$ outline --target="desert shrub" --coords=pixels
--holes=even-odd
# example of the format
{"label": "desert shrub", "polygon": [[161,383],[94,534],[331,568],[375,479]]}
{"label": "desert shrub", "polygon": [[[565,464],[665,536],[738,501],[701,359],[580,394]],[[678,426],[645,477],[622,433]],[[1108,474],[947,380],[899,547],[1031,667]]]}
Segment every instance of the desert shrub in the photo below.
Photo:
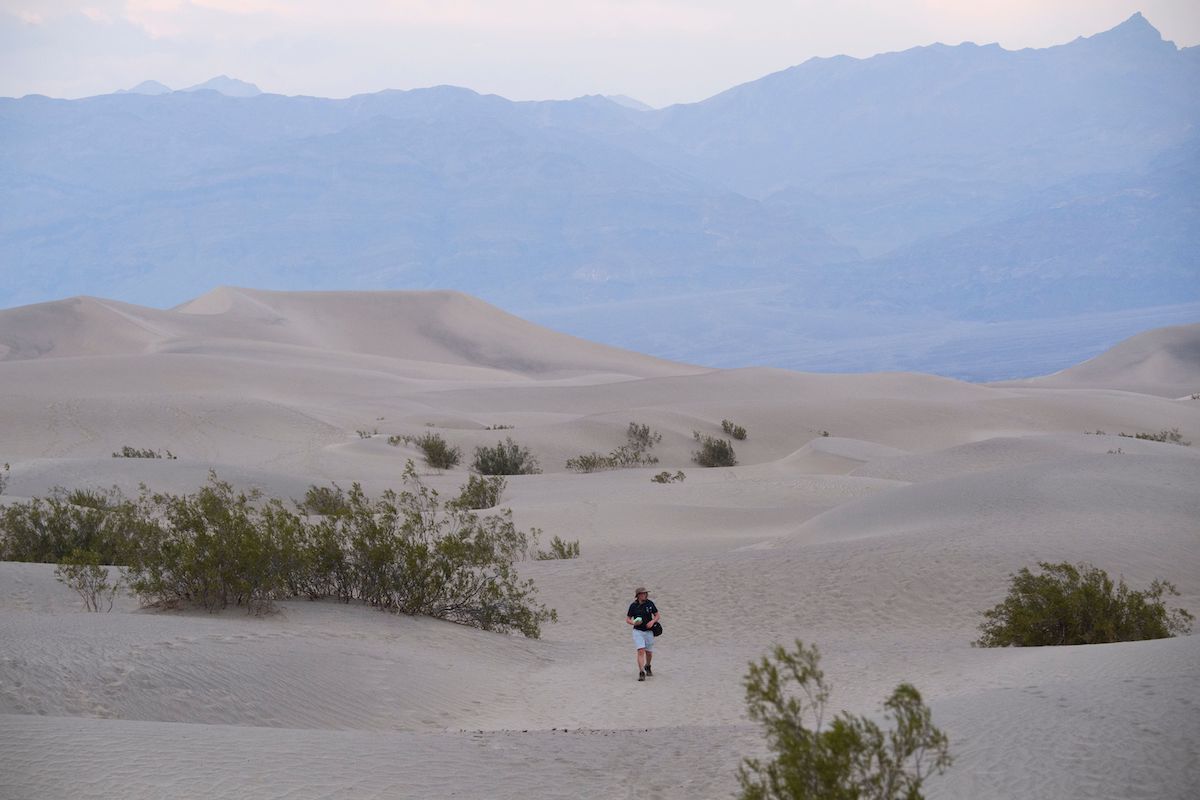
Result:
{"label": "desert shrub", "polygon": [[113,458],[132,458],[159,459],[176,460],[176,456],[172,454],[170,450],[160,451],[147,448],[141,449],[126,445],[118,452],[111,453]]}
{"label": "desert shrub", "polygon": [[262,498],[258,491],[240,492],[211,472],[207,485],[190,495],[154,494],[149,497],[152,518],[159,521],[138,546],[131,561],[129,575],[131,589],[147,604],[169,607],[194,603],[212,612],[232,605],[258,612],[269,610],[273,599],[285,587],[284,566],[287,560],[272,522],[293,517],[278,500],[270,500],[261,508],[254,504]]}
{"label": "desert shrub", "polygon": [[686,477],[683,471],[677,471],[673,474],[664,470],[651,477],[651,481],[663,484],[678,482],[682,482]]}
{"label": "desert shrub", "polygon": [[737,462],[732,445],[726,440],[713,437],[694,431],[693,436],[700,446],[698,450],[692,452],[692,457],[694,462],[703,467],[728,467],[735,466]]}
{"label": "desert shrub", "polygon": [[831,689],[819,667],[819,651],[797,640],[794,652],[777,645],[771,656],[751,664],[744,680],[749,717],[762,725],[772,755],[769,760],[744,759],[738,774],[743,800],[860,800],[921,800],[923,783],[930,775],[943,773],[951,764],[946,735],[932,724],[931,713],[914,686],[900,683],[883,705],[893,725],[886,731],[870,719],[843,712],[826,723],[825,709]]}
{"label": "desert shrub", "polygon": [[1126,438],[1134,438],[1142,440],[1177,444],[1184,446],[1190,446],[1192,442],[1183,440],[1182,436],[1177,427],[1170,430],[1164,430],[1154,433],[1141,433],[1129,434],[1122,432],[1117,435]]}
{"label": "desert shrub", "polygon": [[482,446],[477,447],[472,465],[473,470],[482,475],[507,475],[536,474],[541,472],[539,464],[528,449],[519,445],[509,437],[502,442],[498,442],[494,447]]}
{"label": "desert shrub", "polygon": [[302,513],[322,516],[331,516],[346,513],[349,508],[344,491],[336,483],[329,487],[311,485],[306,491],[304,499],[298,502],[293,501],[297,507]]}
{"label": "desert shrub", "polygon": [[423,453],[428,464],[435,469],[450,469],[457,465],[461,458],[461,450],[457,447],[450,446],[440,434],[430,432],[415,438],[414,443]]}
{"label": "desert shrub", "polygon": [[135,503],[126,498],[117,490],[78,490],[70,493],[57,488],[49,497],[9,504],[0,509],[0,560],[48,563],[57,563],[75,550],[95,552],[103,564],[123,564],[144,523],[143,517]]}
{"label": "desert shrub", "polygon": [[497,424],[493,425],[485,426],[484,430],[494,431],[497,430],[509,430],[514,429],[515,426],[508,424]]}
{"label": "desert shrub", "polygon": [[551,541],[549,550],[538,550],[534,557],[537,560],[547,560],[570,559],[578,558],[581,553],[581,548],[578,540],[568,542],[555,535]]}
{"label": "desert shrub", "polygon": [[566,463],[566,468],[571,471],[587,473],[604,470],[626,468],[657,464],[659,459],[647,452],[662,440],[662,435],[650,429],[648,425],[630,422],[626,431],[626,443],[615,449],[606,455],[594,452],[569,459]]}
{"label": "desert shrub", "polygon": [[[86,589],[104,589],[106,577],[91,569],[105,563],[129,564],[125,578],[142,603],[168,608],[193,603],[211,611],[237,605],[256,612],[269,610],[274,599],[301,596],[353,600],[404,613],[432,616],[493,631],[514,631],[537,638],[542,623],[557,619],[554,611],[537,602],[533,581],[519,579],[513,564],[529,555],[530,536],[514,527],[510,510],[483,516],[457,501],[442,503],[436,492],[422,485],[410,460],[404,471],[405,490],[370,500],[357,483],[350,490],[311,488],[299,510],[330,512],[312,517],[291,512],[277,499],[264,500],[258,492],[239,492],[211,472],[208,483],[195,493],[183,495],[143,493],[136,503],[87,493],[99,508],[67,504],[65,494],[5,508],[0,519],[0,553],[48,554],[47,562],[67,558],[62,577]],[[503,489],[504,479],[477,479],[478,493],[491,492],[493,502]],[[562,542],[550,552],[577,555],[578,547]],[[114,559],[97,549],[78,545],[97,542],[120,555]],[[122,535],[109,545],[112,532]]]}
{"label": "desert shrub", "polygon": [[984,613],[985,620],[980,626],[983,635],[974,644],[985,647],[1090,644],[1163,638],[1189,632],[1194,617],[1184,609],[1168,611],[1163,600],[1164,594],[1179,595],[1173,584],[1159,580],[1153,581],[1147,590],[1131,591],[1122,578],[1115,583],[1105,571],[1086,563],[1077,564],[1039,562],[1040,574],[1035,574],[1025,567],[1012,577],[1008,595],[1002,602]]}
{"label": "desert shrub", "polygon": [[565,466],[568,470],[576,472],[589,473],[613,468],[613,464],[608,455],[602,454],[595,451],[568,459]]}
{"label": "desert shrub", "polygon": [[409,614],[423,614],[493,631],[517,631],[533,639],[539,635],[541,622],[557,620],[556,613],[537,602],[532,580],[520,581],[513,564],[528,551],[529,536],[515,527],[509,510],[483,516],[453,503],[441,503],[437,493],[421,483],[410,461],[404,473],[405,490],[400,493],[387,492],[377,501],[368,501],[357,485],[348,493],[352,513],[335,520],[346,540],[359,598],[371,604]]}
{"label": "desert shrub", "polygon": [[745,440],[747,436],[747,432],[745,428],[727,419],[722,419],[721,426],[724,433],[736,440]]}
{"label": "desert shrub", "polygon": [[114,583],[109,583],[109,569],[101,565],[101,560],[98,554],[93,551],[74,550],[63,559],[55,571],[55,575],[58,580],[73,589],[84,600],[85,610],[90,612],[111,611],[115,597],[121,586],[123,580],[119,577]]}
{"label": "desert shrub", "polygon": [[398,446],[403,443],[408,444],[412,442],[412,437],[403,435],[389,435],[386,440],[389,445],[394,446]]}
{"label": "desert shrub", "polygon": [[0,468],[0,494],[3,494],[8,485],[10,466],[8,463],[4,463]]}
{"label": "desert shrub", "polygon": [[378,434],[379,432],[377,428],[375,428],[370,431],[363,429],[356,430],[356,433],[360,439],[369,439]]}
{"label": "desert shrub", "polygon": [[506,480],[500,476],[485,476],[469,475],[467,483],[462,486],[458,497],[448,502],[459,508],[467,510],[479,510],[488,509],[496,506],[507,484]]}

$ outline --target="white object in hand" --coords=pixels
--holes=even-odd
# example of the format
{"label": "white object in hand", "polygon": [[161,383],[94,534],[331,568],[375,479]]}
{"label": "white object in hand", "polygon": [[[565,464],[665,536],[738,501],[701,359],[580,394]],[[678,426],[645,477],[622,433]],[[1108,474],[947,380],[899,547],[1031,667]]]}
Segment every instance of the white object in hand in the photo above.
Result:
{"label": "white object in hand", "polygon": [[634,624],[637,625],[642,623],[642,618],[640,617],[636,617],[633,621]]}

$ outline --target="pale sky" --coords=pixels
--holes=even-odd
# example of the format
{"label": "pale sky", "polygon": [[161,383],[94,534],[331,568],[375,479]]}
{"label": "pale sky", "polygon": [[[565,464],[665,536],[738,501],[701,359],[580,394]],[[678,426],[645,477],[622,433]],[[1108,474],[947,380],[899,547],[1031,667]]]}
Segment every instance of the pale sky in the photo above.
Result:
{"label": "pale sky", "polygon": [[1200,0],[643,0],[184,0],[0,0],[0,97],[36,93],[69,98],[107,93],[151,78],[180,89],[222,73],[255,83],[265,91],[333,97],[450,83],[516,100],[566,98],[587,94],[626,94],[656,106],[697,100],[816,56],[849,55],[862,57],[931,43],[998,42],[1006,48],[1042,47],[1107,30],[1138,11],[1179,47],[1200,44]]}

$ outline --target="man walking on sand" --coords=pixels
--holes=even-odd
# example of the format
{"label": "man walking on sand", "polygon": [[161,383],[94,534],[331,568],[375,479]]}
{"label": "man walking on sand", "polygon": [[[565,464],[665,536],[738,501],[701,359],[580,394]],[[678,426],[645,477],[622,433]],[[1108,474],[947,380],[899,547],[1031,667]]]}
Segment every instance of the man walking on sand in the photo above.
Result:
{"label": "man walking on sand", "polygon": [[634,644],[637,649],[638,680],[643,681],[653,674],[651,666],[654,634],[651,629],[659,620],[660,614],[653,601],[649,600],[646,588],[638,587],[635,592],[635,600],[629,607],[626,622],[631,625]]}

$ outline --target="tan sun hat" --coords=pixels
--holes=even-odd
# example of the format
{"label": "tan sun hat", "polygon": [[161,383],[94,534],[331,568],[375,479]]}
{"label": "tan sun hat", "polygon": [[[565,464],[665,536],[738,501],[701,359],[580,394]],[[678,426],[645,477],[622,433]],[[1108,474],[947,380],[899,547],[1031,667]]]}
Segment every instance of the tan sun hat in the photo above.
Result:
{"label": "tan sun hat", "polygon": [[643,587],[640,587],[635,590],[635,597],[640,594],[645,593],[649,594],[648,593],[647,589]]}

